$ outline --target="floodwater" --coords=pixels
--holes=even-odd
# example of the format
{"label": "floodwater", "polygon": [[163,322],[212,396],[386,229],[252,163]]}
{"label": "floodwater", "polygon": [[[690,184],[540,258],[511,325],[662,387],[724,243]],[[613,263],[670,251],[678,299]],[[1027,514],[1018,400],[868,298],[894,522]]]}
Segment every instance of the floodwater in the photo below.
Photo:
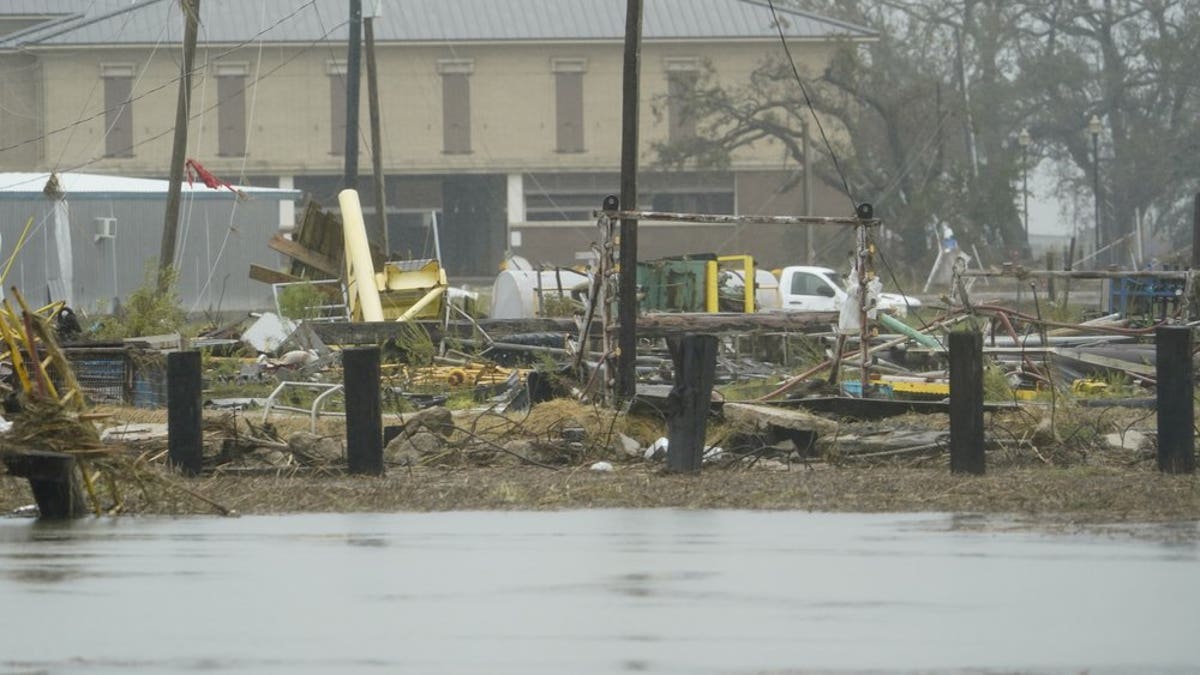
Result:
{"label": "floodwater", "polygon": [[0,673],[159,673],[163,672],[346,673],[717,673],[886,672],[1186,673],[1200,671],[1200,522],[1144,527],[1135,536],[1046,534],[1006,527],[1004,521],[949,515],[875,515],[729,511],[597,510],[593,511],[311,515],[238,518],[118,518],[56,524],[0,517]]}

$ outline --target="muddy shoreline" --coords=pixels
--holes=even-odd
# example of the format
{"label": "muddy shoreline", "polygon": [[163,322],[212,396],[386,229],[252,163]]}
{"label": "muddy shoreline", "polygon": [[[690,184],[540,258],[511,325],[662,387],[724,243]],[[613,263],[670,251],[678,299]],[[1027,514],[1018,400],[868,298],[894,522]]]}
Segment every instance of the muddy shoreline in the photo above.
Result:
{"label": "muddy shoreline", "polygon": [[[942,512],[996,515],[1064,524],[1153,523],[1200,519],[1200,477],[1160,475],[1150,461],[1127,467],[1001,468],[982,476],[955,476],[943,467],[916,468],[897,466],[843,467],[824,465],[797,465],[775,470],[707,469],[699,475],[671,475],[652,465],[617,466],[613,472],[597,472],[581,466],[554,471],[533,467],[401,468],[381,477],[348,476],[339,472],[304,470],[207,475],[192,480],[170,475],[169,480],[220,506],[244,514],[347,512],[421,512],[467,510],[540,510],[614,508],[756,509],[831,512]],[[149,493],[126,489],[123,512],[142,515],[218,514],[214,505],[180,491]],[[33,502],[26,480],[0,475],[0,510],[7,513]]]}

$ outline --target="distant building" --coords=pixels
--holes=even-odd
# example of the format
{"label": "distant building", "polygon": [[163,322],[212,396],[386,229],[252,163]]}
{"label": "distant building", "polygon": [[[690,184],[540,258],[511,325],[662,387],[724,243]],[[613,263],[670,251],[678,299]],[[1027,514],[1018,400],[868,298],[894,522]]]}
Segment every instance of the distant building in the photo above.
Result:
{"label": "distant building", "polygon": [[[61,300],[78,311],[109,313],[115,300],[122,303],[146,280],[147,264],[153,272],[161,247],[161,225],[152,237],[147,224],[161,224],[166,209],[167,181],[76,173],[56,174],[56,187],[47,190],[49,174],[0,173],[0,262],[14,261],[3,284],[18,287],[29,300],[38,304]],[[214,190],[198,184],[183,186],[179,242],[178,289],[184,309],[192,311],[242,311],[272,306],[272,288],[248,278],[250,264],[278,267],[281,258],[265,244],[278,229],[274,221],[281,203],[297,199],[297,191],[247,187],[238,195],[227,189]]]}
{"label": "distant building", "polygon": [[[397,255],[432,253],[430,222],[437,217],[446,267],[457,276],[491,276],[509,248],[532,260],[568,264],[595,239],[591,214],[605,195],[619,193],[622,55],[626,0],[408,0],[382,3],[382,15],[375,20],[389,243]],[[168,174],[184,21],[178,0],[4,0],[0,13],[0,171],[72,170],[162,178]],[[235,183],[296,189],[334,209],[344,161],[347,15],[346,0],[203,0],[188,152],[214,173]],[[641,144],[694,133],[694,125],[676,101],[710,64],[721,82],[745,81],[759,63],[782,54],[770,8],[757,0],[645,0],[642,60]],[[639,206],[652,209],[750,214],[803,214],[802,189],[779,190],[802,167],[786,164],[781,147],[764,143],[737,154],[726,171],[654,171],[649,150],[641,158]],[[771,266],[799,261],[805,252],[795,228],[646,225],[639,239],[642,257],[705,251],[749,252]],[[779,6],[792,52],[803,72],[820,72],[840,43],[876,39],[867,29]],[[361,93],[360,191],[370,224],[376,201],[371,186],[365,61]],[[816,183],[814,215],[846,215],[846,198]],[[158,220],[146,220],[137,230],[157,242]],[[294,213],[289,206],[272,225],[290,225]]]}

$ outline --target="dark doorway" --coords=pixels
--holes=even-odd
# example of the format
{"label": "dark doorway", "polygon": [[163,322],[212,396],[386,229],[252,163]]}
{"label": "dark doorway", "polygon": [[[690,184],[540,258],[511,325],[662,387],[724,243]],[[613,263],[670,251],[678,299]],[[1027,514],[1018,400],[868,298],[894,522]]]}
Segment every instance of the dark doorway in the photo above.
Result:
{"label": "dark doorway", "polygon": [[459,277],[492,277],[496,275],[504,254],[507,212],[506,208],[506,178],[502,176],[447,176],[443,183],[443,221],[441,229],[441,246],[443,254],[443,264],[449,275]]}

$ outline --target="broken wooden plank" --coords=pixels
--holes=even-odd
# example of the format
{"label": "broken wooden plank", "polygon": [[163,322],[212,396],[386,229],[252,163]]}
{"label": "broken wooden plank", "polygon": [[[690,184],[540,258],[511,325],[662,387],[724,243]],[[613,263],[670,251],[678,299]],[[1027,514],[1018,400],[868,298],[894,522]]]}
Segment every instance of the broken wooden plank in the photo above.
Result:
{"label": "broken wooden plank", "polygon": [[728,402],[723,407],[725,418],[732,424],[763,430],[770,426],[774,426],[797,431],[812,431],[819,435],[834,434],[838,429],[838,423],[805,410],[778,407],[778,406]]}
{"label": "broken wooden plank", "polygon": [[1122,371],[1137,376],[1141,379],[1148,379],[1152,381],[1156,378],[1156,367],[1154,363],[1148,364],[1105,356],[1084,350],[1064,347],[1058,347],[1051,350],[1053,354],[1090,365],[1113,370]]}
{"label": "broken wooden plank", "polygon": [[310,249],[294,241],[287,239],[281,235],[277,234],[268,241],[269,247],[327,275],[327,278],[340,278],[340,266],[336,260],[331,257]]}
{"label": "broken wooden plank", "polygon": [[251,262],[249,276],[253,280],[268,284],[301,282],[305,280],[298,276],[266,267]]}
{"label": "broken wooden plank", "polygon": [[679,336],[690,333],[699,334],[743,333],[756,331],[771,332],[810,332],[828,330],[837,320],[837,312],[779,312],[743,313],[658,313],[641,315],[637,321],[637,332],[640,337],[666,337]]}
{"label": "broken wooden plank", "polygon": [[[840,417],[848,417],[861,420],[879,419],[906,414],[912,412],[928,414],[949,414],[949,404],[944,401],[901,400],[895,399],[869,399],[846,397],[816,397],[812,398],[784,399],[775,404],[792,408],[800,407],[815,412],[830,413]],[[1018,403],[983,403],[984,412],[992,412],[1000,410],[1015,410],[1020,408]]]}

